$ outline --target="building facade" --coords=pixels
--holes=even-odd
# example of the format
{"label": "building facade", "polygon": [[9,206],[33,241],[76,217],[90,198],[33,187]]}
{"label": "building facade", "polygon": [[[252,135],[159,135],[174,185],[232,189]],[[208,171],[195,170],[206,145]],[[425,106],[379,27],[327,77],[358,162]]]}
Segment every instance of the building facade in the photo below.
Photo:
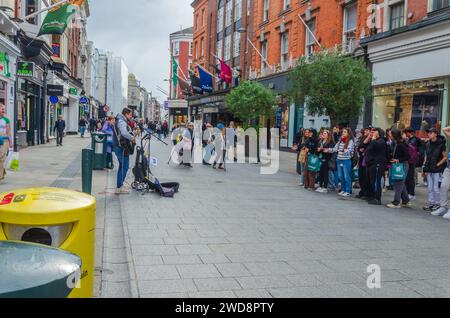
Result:
{"label": "building facade", "polygon": [[107,53],[107,79],[106,100],[106,104],[109,106],[111,113],[115,115],[121,112],[123,108],[128,105],[128,77],[129,73],[128,68],[123,58],[115,56],[111,53]]}

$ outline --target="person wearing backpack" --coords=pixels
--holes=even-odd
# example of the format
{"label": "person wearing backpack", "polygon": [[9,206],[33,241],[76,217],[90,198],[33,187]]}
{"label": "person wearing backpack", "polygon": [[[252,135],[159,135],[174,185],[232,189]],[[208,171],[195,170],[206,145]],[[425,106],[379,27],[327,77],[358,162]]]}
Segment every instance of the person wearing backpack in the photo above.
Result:
{"label": "person wearing backpack", "polygon": [[435,128],[427,129],[429,140],[426,145],[426,153],[425,162],[423,168],[423,175],[427,178],[428,194],[428,198],[429,204],[422,209],[428,212],[434,212],[439,210],[441,201],[440,192],[440,184],[444,170],[445,170],[448,157],[446,150],[446,138],[439,134],[438,130]]}
{"label": "person wearing backpack", "polygon": [[408,174],[410,156],[409,153],[409,147],[405,140],[402,136],[402,133],[397,129],[393,129],[391,132],[393,139],[393,154],[390,163],[394,165],[403,165],[404,179],[400,180],[395,180],[395,176],[391,175],[392,180],[393,178],[393,185],[395,194],[393,202],[387,205],[388,208],[397,209],[404,207],[409,207],[411,206],[405,183],[407,172]]}
{"label": "person wearing backpack", "polygon": [[[448,193],[450,190],[450,161],[448,161],[447,166],[444,172],[440,192],[440,209],[430,213],[434,216],[443,216],[445,219],[450,220],[449,204],[449,200]],[[443,131],[445,136],[449,140],[450,138],[450,127],[446,127]],[[447,157],[450,158],[450,152]]]}

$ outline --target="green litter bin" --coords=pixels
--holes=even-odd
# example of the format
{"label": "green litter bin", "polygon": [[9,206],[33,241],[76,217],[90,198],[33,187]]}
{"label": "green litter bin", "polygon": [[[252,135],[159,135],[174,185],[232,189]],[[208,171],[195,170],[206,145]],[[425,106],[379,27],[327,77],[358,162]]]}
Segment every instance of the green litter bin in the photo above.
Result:
{"label": "green litter bin", "polygon": [[0,298],[67,298],[72,291],[79,286],[79,282],[81,277],[81,260],[77,255],[64,251],[42,245],[29,243],[9,241],[0,241]]}
{"label": "green litter bin", "polygon": [[95,132],[97,133],[92,133],[92,137],[91,135],[92,140],[91,147],[94,152],[93,165],[93,169],[96,170],[102,170],[106,168],[107,164],[107,134],[100,132]]}

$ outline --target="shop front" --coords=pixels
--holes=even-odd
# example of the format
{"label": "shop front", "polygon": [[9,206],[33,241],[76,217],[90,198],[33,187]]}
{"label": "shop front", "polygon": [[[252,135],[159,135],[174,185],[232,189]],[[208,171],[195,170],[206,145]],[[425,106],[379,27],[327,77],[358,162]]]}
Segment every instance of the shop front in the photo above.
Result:
{"label": "shop front", "polygon": [[214,94],[202,96],[198,96],[190,97],[189,101],[190,121],[201,121],[204,123],[209,123],[215,126],[219,123],[222,123],[228,125],[231,120],[239,124],[239,120],[228,110],[225,104],[225,97],[229,90],[224,91],[220,92]]}
{"label": "shop front", "polygon": [[187,123],[188,121],[188,110],[187,101],[185,100],[169,100],[168,102],[169,118],[169,127],[171,127],[175,124]]}
{"label": "shop front", "polygon": [[421,21],[394,31],[385,32],[362,40],[361,44],[367,49],[367,53],[374,76],[372,109],[368,112],[372,118],[372,125],[385,129],[393,127],[401,128],[412,127],[420,137],[426,137],[425,129],[434,128],[440,129],[450,124],[449,115],[450,51],[450,11],[440,15],[434,15]]}

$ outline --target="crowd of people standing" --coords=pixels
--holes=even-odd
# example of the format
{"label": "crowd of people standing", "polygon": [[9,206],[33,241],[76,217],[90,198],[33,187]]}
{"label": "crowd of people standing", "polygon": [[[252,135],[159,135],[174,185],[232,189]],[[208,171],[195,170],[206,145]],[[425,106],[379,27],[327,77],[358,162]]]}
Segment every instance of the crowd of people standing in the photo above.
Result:
{"label": "crowd of people standing", "polygon": [[[450,188],[450,165],[449,156],[446,149],[446,138],[450,140],[450,126],[443,130],[445,136],[441,135],[436,128],[426,130],[427,138],[418,138],[412,127],[401,130],[395,128],[386,130],[374,127],[367,127],[354,134],[351,128],[345,127],[335,127],[331,130],[323,129],[318,132],[313,129],[303,129],[292,148],[298,151],[297,162],[297,171],[299,175],[299,186],[322,193],[337,191],[338,195],[345,198],[352,197],[367,201],[371,205],[381,205],[383,193],[389,190],[394,191],[394,199],[386,206],[393,209],[411,208],[411,201],[416,200],[416,185],[421,173],[424,181],[428,188],[428,204],[422,208],[433,215],[450,219],[448,196]],[[355,188],[360,189],[357,194],[352,193]]]}

